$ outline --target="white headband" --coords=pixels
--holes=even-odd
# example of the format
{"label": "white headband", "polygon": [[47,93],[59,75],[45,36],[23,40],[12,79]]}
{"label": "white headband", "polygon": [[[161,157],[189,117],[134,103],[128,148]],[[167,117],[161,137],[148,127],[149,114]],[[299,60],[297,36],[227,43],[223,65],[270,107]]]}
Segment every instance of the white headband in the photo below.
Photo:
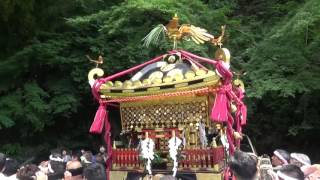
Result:
{"label": "white headband", "polygon": [[49,157],[50,160],[60,162],[64,162],[64,160],[62,158],[58,157],[53,157],[51,154]]}
{"label": "white headband", "polygon": [[298,180],[300,179],[293,178],[279,171],[277,172],[277,176],[285,180]]}
{"label": "white headband", "polygon": [[310,165],[310,162],[305,161],[305,160],[300,158],[298,154],[294,153],[290,153],[292,154],[290,156],[300,162],[305,165]]}
{"label": "white headband", "polygon": [[274,151],[274,155],[276,155],[285,165],[289,163],[288,162],[278,151]]}
{"label": "white headband", "polygon": [[48,172],[53,173],[54,173],[54,171],[51,166],[49,162],[48,165]]}

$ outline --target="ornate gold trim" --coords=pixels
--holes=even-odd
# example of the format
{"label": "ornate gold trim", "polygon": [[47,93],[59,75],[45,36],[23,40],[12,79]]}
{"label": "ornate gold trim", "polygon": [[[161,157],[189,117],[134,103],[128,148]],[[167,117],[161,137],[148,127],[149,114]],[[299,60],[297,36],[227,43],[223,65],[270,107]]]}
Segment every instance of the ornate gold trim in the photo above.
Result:
{"label": "ornate gold trim", "polygon": [[202,102],[207,101],[208,97],[206,96],[188,97],[183,97],[179,96],[181,97],[173,97],[167,98],[169,99],[165,101],[156,99],[157,100],[150,100],[135,102],[125,102],[121,103],[120,108],[123,107],[131,107],[146,106],[162,104],[169,104],[167,105],[180,103],[193,102]]}
{"label": "ornate gold trim", "polygon": [[166,93],[181,91],[193,90],[199,88],[204,87],[208,87],[210,86],[215,87],[219,85],[220,79],[211,79],[210,81],[208,80],[204,82],[199,83],[190,85],[188,86],[178,87],[174,88],[174,87],[166,89],[160,89],[160,87],[158,87],[148,88],[147,91],[135,92],[110,92],[110,90],[105,90],[103,89],[99,91],[105,96],[100,98],[102,98],[111,99],[125,97],[143,96],[148,95],[155,95],[159,94]]}
{"label": "ornate gold trim", "polygon": [[213,79],[217,78],[217,79],[221,78],[214,73],[215,72],[209,71],[205,74],[202,73],[206,73],[202,70],[201,70],[197,73],[200,75],[196,76],[195,76],[191,79],[187,78],[183,79],[178,79],[182,77],[171,77],[177,80],[173,81],[161,82],[151,83],[151,79],[147,79],[143,80],[142,85],[143,86],[135,86],[133,83],[133,85],[129,87],[123,88],[124,85],[125,84],[120,81],[115,81],[114,86],[110,88],[111,87],[105,86],[101,86],[100,90],[110,89],[114,90],[133,89],[144,88],[155,87],[172,85],[199,80],[201,79],[205,79],[210,77]]}

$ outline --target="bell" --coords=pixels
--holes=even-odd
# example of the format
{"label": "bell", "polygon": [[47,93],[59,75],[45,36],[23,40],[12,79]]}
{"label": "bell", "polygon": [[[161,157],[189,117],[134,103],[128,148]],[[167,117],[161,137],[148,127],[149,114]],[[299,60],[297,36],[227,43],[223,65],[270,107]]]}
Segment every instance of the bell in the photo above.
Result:
{"label": "bell", "polygon": [[231,109],[233,113],[237,111],[237,107],[232,103],[231,104]]}

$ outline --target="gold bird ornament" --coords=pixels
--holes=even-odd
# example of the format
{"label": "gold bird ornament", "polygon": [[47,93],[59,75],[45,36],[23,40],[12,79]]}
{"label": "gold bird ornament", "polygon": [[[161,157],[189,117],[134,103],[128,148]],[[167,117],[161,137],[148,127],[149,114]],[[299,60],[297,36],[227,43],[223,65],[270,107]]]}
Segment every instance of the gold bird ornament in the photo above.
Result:
{"label": "gold bird ornament", "polygon": [[149,47],[151,43],[152,44],[156,44],[160,41],[159,40],[166,36],[171,40],[173,41],[173,49],[176,49],[177,45],[177,41],[179,41],[185,39],[191,39],[197,44],[202,44],[206,42],[210,42],[215,45],[222,45],[222,41],[224,34],[225,27],[224,25],[222,29],[223,31],[219,37],[215,39],[213,35],[209,34],[206,29],[205,29],[188,24],[184,24],[180,25],[179,22],[179,18],[176,13],[172,19],[171,19],[167,25],[160,24],[150,31],[150,32],[147,36],[143,38],[144,44],[144,46]]}
{"label": "gold bird ornament", "polygon": [[90,60],[88,61],[92,62],[96,64],[96,68],[99,68],[97,67],[101,64],[103,64],[103,58],[100,54],[97,60],[94,60],[88,55],[85,56]]}
{"label": "gold bird ornament", "polygon": [[210,41],[213,45],[218,46],[220,46],[221,49],[223,38],[224,38],[226,26],[224,25],[222,26],[221,27],[221,35],[217,38],[212,38]]}

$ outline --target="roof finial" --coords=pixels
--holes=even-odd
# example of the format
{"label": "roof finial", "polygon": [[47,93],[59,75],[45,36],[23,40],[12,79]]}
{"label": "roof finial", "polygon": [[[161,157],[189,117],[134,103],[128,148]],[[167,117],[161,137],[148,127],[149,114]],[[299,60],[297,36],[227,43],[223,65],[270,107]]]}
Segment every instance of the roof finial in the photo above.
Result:
{"label": "roof finial", "polygon": [[96,64],[96,68],[98,68],[99,64],[103,64],[103,58],[100,54],[97,60],[94,60],[88,55],[85,56],[90,60],[88,61],[92,62]]}

